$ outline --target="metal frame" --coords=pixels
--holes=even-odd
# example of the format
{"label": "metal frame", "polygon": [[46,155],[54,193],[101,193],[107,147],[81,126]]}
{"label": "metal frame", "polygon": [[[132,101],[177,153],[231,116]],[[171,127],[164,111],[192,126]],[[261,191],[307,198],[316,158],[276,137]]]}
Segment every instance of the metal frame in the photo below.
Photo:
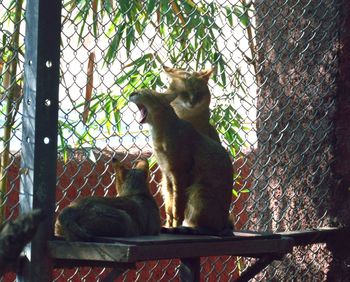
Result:
{"label": "metal frame", "polygon": [[18,267],[18,281],[50,281],[52,273],[52,262],[48,254],[46,242],[53,236],[53,222],[55,205],[57,146],[58,102],[60,54],[61,10],[61,0],[28,0],[26,12],[26,33],[25,86],[23,108],[23,126],[21,172],[20,203],[21,213],[25,213],[34,209],[39,208],[43,211],[46,217],[40,226],[31,244],[27,246],[24,252],[27,260]]}

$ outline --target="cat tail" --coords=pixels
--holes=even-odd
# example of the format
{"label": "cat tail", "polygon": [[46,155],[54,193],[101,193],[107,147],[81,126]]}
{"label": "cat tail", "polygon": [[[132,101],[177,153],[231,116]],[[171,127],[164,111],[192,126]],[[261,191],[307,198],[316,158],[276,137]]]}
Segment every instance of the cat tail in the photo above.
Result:
{"label": "cat tail", "polygon": [[161,233],[165,234],[194,235],[198,235],[217,236],[234,236],[233,231],[233,227],[229,227],[225,229],[220,231],[216,231],[203,227],[194,227],[180,226],[178,227],[169,228],[167,227],[162,227],[161,232]]}
{"label": "cat tail", "polygon": [[62,211],[58,217],[58,221],[55,225],[59,224],[55,228],[61,230],[58,235],[64,236],[67,240],[72,241],[91,241],[95,238],[94,237],[78,224],[79,214],[80,214],[80,210],[74,207],[68,207],[63,210]]}

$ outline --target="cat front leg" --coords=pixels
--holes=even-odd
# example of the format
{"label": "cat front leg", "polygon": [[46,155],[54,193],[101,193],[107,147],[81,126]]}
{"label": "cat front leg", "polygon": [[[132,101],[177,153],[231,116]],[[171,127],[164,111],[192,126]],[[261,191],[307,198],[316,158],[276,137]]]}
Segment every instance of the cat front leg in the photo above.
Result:
{"label": "cat front leg", "polygon": [[167,177],[163,175],[162,179],[161,188],[164,204],[165,209],[166,219],[165,227],[168,227],[169,228],[173,226],[173,196],[171,183]]}
{"label": "cat front leg", "polygon": [[177,227],[181,226],[184,220],[184,216],[185,204],[186,201],[184,195],[183,195],[180,193],[174,193],[173,208],[173,222],[172,227]]}
{"label": "cat front leg", "polygon": [[186,206],[187,200],[186,192],[183,185],[181,187],[181,183],[178,182],[173,184],[173,207],[172,205],[173,213],[173,222],[172,227],[177,227],[182,225],[184,218],[184,214]]}

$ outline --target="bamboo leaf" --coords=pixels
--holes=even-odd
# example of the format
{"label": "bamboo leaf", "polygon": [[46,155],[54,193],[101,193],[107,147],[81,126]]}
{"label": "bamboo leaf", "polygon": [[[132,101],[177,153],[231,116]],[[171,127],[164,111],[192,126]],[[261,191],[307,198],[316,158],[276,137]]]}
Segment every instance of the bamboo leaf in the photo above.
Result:
{"label": "bamboo leaf", "polygon": [[[113,1],[111,0],[101,0],[100,4],[101,8],[101,11],[105,11],[109,14],[111,14],[113,11],[114,6],[113,5]],[[102,16],[104,15],[103,13]]]}
{"label": "bamboo leaf", "polygon": [[127,54],[129,55],[130,54],[132,42],[134,42],[135,38],[134,34],[134,30],[133,26],[128,26],[126,30],[126,43],[125,45]]}
{"label": "bamboo leaf", "polygon": [[189,5],[194,8],[202,14],[204,14],[207,12],[202,8],[200,7],[195,3],[191,0],[185,0],[185,2]]}
{"label": "bamboo leaf", "polygon": [[99,37],[98,36],[98,10],[97,12],[98,6],[98,1],[100,0],[93,0],[92,6],[93,16],[93,30],[95,38]]}
{"label": "bamboo leaf", "polygon": [[230,26],[233,27],[233,22],[232,11],[230,7],[226,6],[225,7],[226,13],[226,17]]}
{"label": "bamboo leaf", "polygon": [[127,103],[127,101],[125,97],[123,96],[119,96],[117,100],[117,105],[116,109],[118,109],[118,111],[124,107]]}
{"label": "bamboo leaf", "polygon": [[154,169],[152,168],[157,165],[157,161],[155,156],[153,153],[150,158],[148,160],[150,169]]}
{"label": "bamboo leaf", "polygon": [[121,124],[120,120],[121,122],[120,110],[118,108],[116,100],[112,98],[113,111],[114,121],[114,125],[116,126],[118,133],[121,133]]}
{"label": "bamboo leaf", "polygon": [[62,128],[64,128],[64,123],[62,121],[58,121],[59,124],[58,129],[58,135],[60,139],[61,147],[60,145],[60,150],[63,154],[63,159],[64,163],[67,163],[68,157],[68,147],[66,142],[65,141],[65,140]]}
{"label": "bamboo leaf", "polygon": [[149,0],[148,2],[147,9],[147,14],[150,16],[153,12],[155,8],[157,1],[153,0]]}
{"label": "bamboo leaf", "polygon": [[238,192],[234,189],[232,189],[232,194],[236,197],[238,197]]}
{"label": "bamboo leaf", "polygon": [[248,14],[248,9],[245,7],[240,7],[237,5],[236,5],[233,10],[233,12],[238,18],[240,22],[241,22],[244,27],[247,27],[249,24],[250,20]]}
{"label": "bamboo leaf", "polygon": [[153,54],[151,53],[147,53],[142,56],[134,60],[130,63],[126,65],[123,67],[124,69],[129,67],[134,66],[139,67],[145,64],[145,62],[153,59]]}
{"label": "bamboo leaf", "polygon": [[108,134],[112,133],[111,132],[111,128],[112,126],[111,122],[111,118],[113,111],[113,106],[112,101],[109,96],[106,102],[105,107],[105,115],[106,119],[105,120],[105,124]]}
{"label": "bamboo leaf", "polygon": [[124,16],[128,14],[130,10],[130,1],[124,0],[119,0],[119,4],[121,12],[125,15]]}
{"label": "bamboo leaf", "polygon": [[118,52],[119,45],[122,38],[125,27],[125,24],[122,24],[118,26],[117,32],[116,32],[105,57],[105,62],[110,63],[115,59]]}

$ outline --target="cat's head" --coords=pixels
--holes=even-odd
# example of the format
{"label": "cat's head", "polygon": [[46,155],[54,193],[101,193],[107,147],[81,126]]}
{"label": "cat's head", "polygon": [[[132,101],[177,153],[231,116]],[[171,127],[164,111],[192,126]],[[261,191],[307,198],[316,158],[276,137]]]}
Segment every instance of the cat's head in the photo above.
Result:
{"label": "cat's head", "polygon": [[181,69],[172,68],[165,66],[162,67],[166,73],[171,79],[171,81],[167,93],[177,92],[177,97],[173,104],[177,107],[181,107],[188,110],[195,110],[198,108],[209,108],[210,100],[210,92],[208,86],[208,82],[211,76],[215,70],[215,66],[201,71],[195,72],[189,72],[185,70]]}
{"label": "cat's head", "polygon": [[115,172],[116,184],[116,190],[119,195],[134,194],[148,192],[149,190],[148,186],[149,174],[149,165],[147,159],[139,159],[134,162],[132,168],[127,168],[124,164],[120,163],[117,159],[113,158],[112,163]]}
{"label": "cat's head", "polygon": [[129,101],[135,103],[139,109],[140,115],[139,122],[142,123],[154,124],[165,112],[169,113],[175,111],[171,108],[170,103],[177,97],[176,93],[171,94],[167,95],[161,94],[154,90],[148,89],[142,89],[134,92],[129,96]]}

